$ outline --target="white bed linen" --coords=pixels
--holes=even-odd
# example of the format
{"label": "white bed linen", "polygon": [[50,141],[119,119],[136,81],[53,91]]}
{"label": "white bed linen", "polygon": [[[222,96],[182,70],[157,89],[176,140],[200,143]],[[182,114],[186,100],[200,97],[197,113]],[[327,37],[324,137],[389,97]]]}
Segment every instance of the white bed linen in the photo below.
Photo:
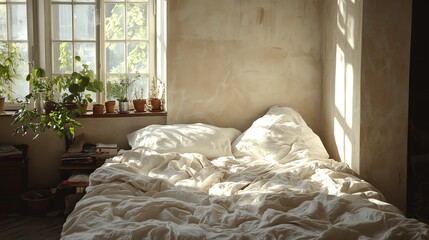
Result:
{"label": "white bed linen", "polygon": [[359,178],[344,164],[328,159],[312,159],[306,158],[282,164],[261,159],[222,157],[210,161],[200,154],[159,153],[143,148],[137,148],[114,158],[91,174],[87,193],[68,217],[62,231],[62,239],[428,239],[429,233],[428,226],[413,219],[407,219],[393,206],[385,202],[383,196],[372,186]]}
{"label": "white bed linen", "polygon": [[[205,142],[193,141],[192,149],[197,148],[196,153],[155,152],[167,139],[151,142],[151,149],[146,148],[147,142],[110,160],[91,175],[87,194],[79,201],[63,226],[62,239],[408,239],[429,239],[428,226],[413,219],[407,219],[393,205],[386,203],[381,193],[371,185],[357,177],[347,165],[330,159],[318,136],[314,134],[297,112],[289,108],[274,106],[232,143],[235,156],[225,156],[208,160],[199,147]],[[172,148],[177,152],[184,148]]]}

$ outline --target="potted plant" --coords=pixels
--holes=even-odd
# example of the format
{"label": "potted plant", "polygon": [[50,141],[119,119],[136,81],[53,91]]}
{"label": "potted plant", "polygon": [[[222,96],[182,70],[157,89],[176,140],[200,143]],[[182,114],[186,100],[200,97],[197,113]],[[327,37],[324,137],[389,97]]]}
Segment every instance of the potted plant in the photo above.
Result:
{"label": "potted plant", "polygon": [[95,103],[97,104],[93,104],[93,114],[103,114],[104,112],[104,106],[103,104]]}
{"label": "potted plant", "polygon": [[108,100],[110,101],[106,101],[105,104],[106,109],[106,113],[114,113],[115,111],[115,106],[116,102],[113,100]]}
{"label": "potted plant", "polygon": [[154,112],[157,111],[162,111],[163,109],[162,99],[164,98],[164,87],[163,82],[159,79],[160,78],[154,77],[151,84],[150,88],[149,97],[149,107],[150,111]]}
{"label": "potted plant", "polygon": [[144,97],[144,89],[135,89],[134,93],[134,97],[133,102],[134,108],[136,112],[144,112],[145,110],[146,103],[146,99]]}
{"label": "potted plant", "polygon": [[[93,100],[84,92],[89,91],[101,91],[102,85],[100,81],[94,79],[91,75],[92,71],[89,70],[87,65],[83,65],[83,70],[79,72],[74,72],[69,76],[64,75],[55,80],[59,84],[61,89],[65,92],[62,97],[62,101],[57,102],[55,110],[52,111],[48,114],[40,114],[35,110],[28,107],[32,96],[30,93],[21,103],[21,107],[13,116],[14,119],[13,124],[20,124],[14,131],[13,134],[20,134],[24,135],[30,132],[35,134],[35,139],[39,135],[50,129],[57,133],[61,138],[65,137],[66,143],[66,150],[73,143],[75,134],[75,128],[81,126],[81,123],[74,119],[81,110],[79,108],[83,102]],[[76,57],[76,60],[80,61],[80,58]],[[74,107],[69,107],[74,105]]]}
{"label": "potted plant", "polygon": [[128,94],[130,87],[134,81],[129,78],[131,77],[127,74],[123,75],[121,75],[117,81],[108,81],[107,84],[107,95],[108,99],[115,99],[118,101],[119,107],[119,113],[128,113],[129,109],[129,105]]}
{"label": "potted plant", "polygon": [[59,78],[51,78],[45,77],[45,72],[43,68],[36,68],[29,74],[28,74],[26,79],[32,87],[30,94],[25,97],[29,99],[31,98],[35,98],[35,107],[39,114],[42,113],[41,107],[43,107],[47,115],[54,110],[57,105],[55,99],[55,95],[59,94],[58,87],[59,82]]}
{"label": "potted plant", "polygon": [[[94,92],[101,92],[103,89],[103,83],[100,81],[94,78],[94,74],[87,64],[82,64],[83,69],[79,72],[74,72],[70,75],[63,75],[61,78],[62,82],[61,86],[66,92],[62,96],[63,102],[67,105],[69,109],[78,109],[78,114],[86,113],[87,105],[93,101],[90,93],[87,91]],[[80,62],[81,58],[77,55],[75,58],[76,61]]]}
{"label": "potted plant", "polygon": [[15,73],[16,75],[16,70],[18,66],[23,59],[19,50],[14,44],[10,44],[6,42],[0,42],[0,113],[4,111],[4,106],[6,98],[13,103],[13,98],[12,93],[13,95],[12,84],[14,83],[13,78]]}

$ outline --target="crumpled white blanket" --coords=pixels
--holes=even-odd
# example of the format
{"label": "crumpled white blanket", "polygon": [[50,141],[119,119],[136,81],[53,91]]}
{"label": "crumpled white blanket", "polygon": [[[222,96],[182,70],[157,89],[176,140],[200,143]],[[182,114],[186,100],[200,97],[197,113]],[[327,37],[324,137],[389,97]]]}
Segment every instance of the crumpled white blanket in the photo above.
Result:
{"label": "crumpled white blanket", "polygon": [[327,159],[302,159],[283,164],[246,157],[241,158],[227,157],[216,158],[210,161],[200,154],[159,153],[143,148],[137,148],[109,160],[90,176],[90,185],[87,189],[87,194],[79,201],[63,226],[62,239],[429,239],[429,230],[428,226],[414,219],[408,219],[393,205],[386,203],[381,193],[368,183],[360,179],[346,164]]}

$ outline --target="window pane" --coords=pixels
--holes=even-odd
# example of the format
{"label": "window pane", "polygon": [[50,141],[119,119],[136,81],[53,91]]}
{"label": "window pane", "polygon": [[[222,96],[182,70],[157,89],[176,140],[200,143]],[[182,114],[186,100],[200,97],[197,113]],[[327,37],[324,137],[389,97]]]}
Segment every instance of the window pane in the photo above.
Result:
{"label": "window pane", "polygon": [[94,71],[95,74],[96,72],[96,44],[94,43],[75,43],[75,56],[80,56],[81,58],[80,64],[76,67],[76,71],[79,71],[83,69],[81,64],[86,64],[88,65],[90,70]]}
{"label": "window pane", "polygon": [[146,73],[148,72],[147,59],[147,50],[148,52],[147,43],[145,42],[140,42],[136,43],[129,43],[128,46],[128,72],[131,73],[139,72],[140,73]]}
{"label": "window pane", "polygon": [[[130,96],[134,99],[141,98],[147,99],[148,97],[148,76],[146,75],[141,75],[140,77],[134,78],[135,80],[132,85],[131,89],[132,95]],[[140,95],[143,93],[143,96]]]}
{"label": "window pane", "polygon": [[75,0],[75,2],[95,2],[95,0]]}
{"label": "window pane", "polygon": [[68,73],[72,73],[73,68],[73,66],[72,44],[68,42],[61,42],[63,43],[54,42],[53,45],[53,73],[56,74]]}
{"label": "window pane", "polygon": [[72,40],[72,10],[71,5],[67,5],[55,4],[53,7],[52,17],[53,39],[56,40]]}
{"label": "window pane", "polygon": [[19,74],[25,75],[29,73],[28,58],[28,44],[26,43],[14,43],[17,48],[18,48],[20,53],[23,60],[24,61],[20,62],[18,66],[17,65],[16,73]]}
{"label": "window pane", "polygon": [[123,43],[106,43],[106,71],[109,73],[124,73],[125,71],[125,44]]}
{"label": "window pane", "polygon": [[0,5],[0,40],[7,40],[7,19],[6,10],[6,6],[7,5],[4,4]]}
{"label": "window pane", "polygon": [[29,94],[29,83],[30,82],[26,81],[26,76],[27,74],[23,75],[17,75],[15,79],[14,78],[14,83],[12,87],[14,93],[13,95],[15,100],[17,98],[22,100],[25,96]]}
{"label": "window pane", "polygon": [[16,40],[27,40],[27,20],[26,5],[22,4],[11,4],[10,7],[10,19],[11,39]]}
{"label": "window pane", "polygon": [[124,28],[125,30],[125,5],[123,4],[106,4],[105,7],[105,38],[108,40],[113,40],[124,39],[125,35]]}
{"label": "window pane", "polygon": [[111,83],[119,81],[119,75],[110,75],[106,76],[106,96],[108,100],[116,100],[116,99],[113,95],[112,97],[112,92],[110,86],[109,88],[110,84],[108,83]]}
{"label": "window pane", "polygon": [[147,39],[147,4],[128,4],[127,11],[127,35],[128,39],[132,39],[139,40]]}
{"label": "window pane", "polygon": [[78,40],[95,40],[96,33],[95,30],[95,5],[75,5],[74,13],[75,15],[75,39]]}

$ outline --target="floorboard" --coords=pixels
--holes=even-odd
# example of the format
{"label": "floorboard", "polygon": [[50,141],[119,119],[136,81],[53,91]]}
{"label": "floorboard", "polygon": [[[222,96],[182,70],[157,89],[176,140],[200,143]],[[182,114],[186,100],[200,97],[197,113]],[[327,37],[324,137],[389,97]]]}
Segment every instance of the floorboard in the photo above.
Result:
{"label": "floorboard", "polygon": [[60,239],[60,235],[62,228],[63,222],[64,224],[66,218],[64,215],[50,216],[44,216],[28,215],[17,213],[10,213],[6,214],[0,214],[0,239],[11,240],[24,240],[28,239],[37,240],[56,240]]}

